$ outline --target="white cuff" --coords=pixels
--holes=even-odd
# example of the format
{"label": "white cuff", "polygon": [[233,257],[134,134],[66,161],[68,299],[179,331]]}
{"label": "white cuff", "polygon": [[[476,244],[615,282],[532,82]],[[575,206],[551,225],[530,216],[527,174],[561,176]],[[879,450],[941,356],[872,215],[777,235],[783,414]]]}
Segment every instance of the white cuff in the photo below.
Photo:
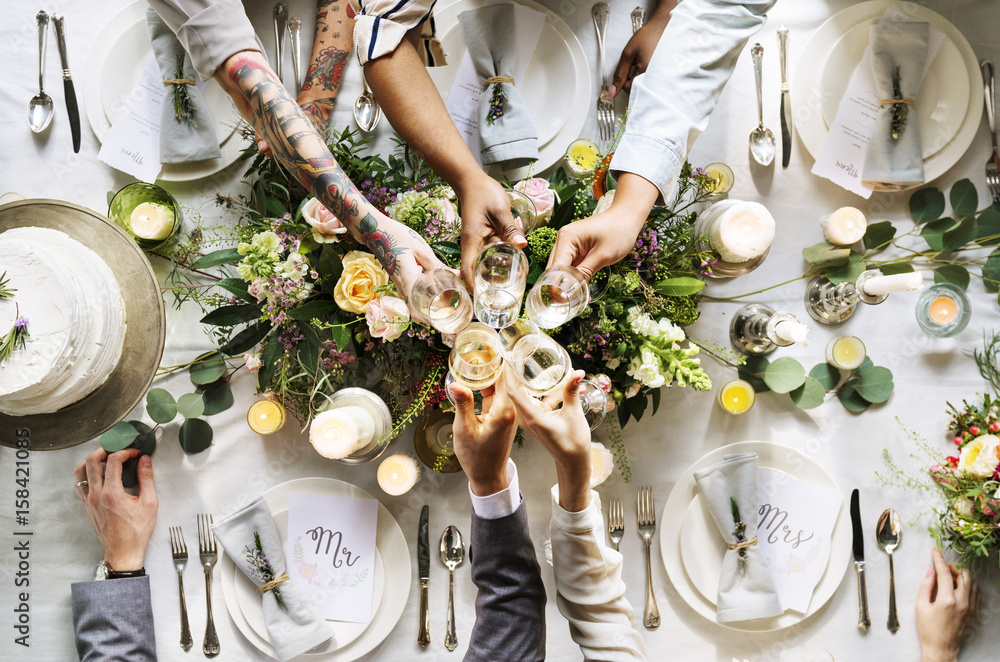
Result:
{"label": "white cuff", "polygon": [[568,533],[575,534],[580,534],[592,531],[600,532],[603,528],[603,523],[600,496],[595,490],[591,490],[591,496],[589,504],[584,510],[577,512],[568,512],[559,505],[559,487],[557,483],[551,488],[552,508],[552,525]]}
{"label": "white cuff", "polygon": [[475,514],[482,519],[498,519],[509,516],[515,512],[522,502],[516,467],[513,461],[508,457],[506,472],[509,483],[508,487],[494,494],[481,497],[474,494],[470,483],[469,491]]}

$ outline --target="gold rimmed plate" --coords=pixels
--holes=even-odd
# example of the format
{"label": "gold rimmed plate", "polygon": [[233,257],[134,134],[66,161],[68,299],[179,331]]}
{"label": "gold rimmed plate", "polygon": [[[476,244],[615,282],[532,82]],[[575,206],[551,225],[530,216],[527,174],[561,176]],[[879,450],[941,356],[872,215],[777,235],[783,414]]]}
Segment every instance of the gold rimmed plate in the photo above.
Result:
{"label": "gold rimmed plate", "polygon": [[19,227],[41,227],[59,230],[93,250],[108,264],[120,287],[125,304],[127,328],[122,354],[117,365],[105,382],[86,397],[53,413],[14,417],[0,412],[0,445],[15,447],[18,439],[28,438],[31,450],[53,450],[71,447],[97,437],[124,418],[142,400],[160,364],[165,338],[165,312],[157,279],[144,253],[128,235],[102,215],[79,205],[51,199],[31,199],[0,205],[0,233]]}

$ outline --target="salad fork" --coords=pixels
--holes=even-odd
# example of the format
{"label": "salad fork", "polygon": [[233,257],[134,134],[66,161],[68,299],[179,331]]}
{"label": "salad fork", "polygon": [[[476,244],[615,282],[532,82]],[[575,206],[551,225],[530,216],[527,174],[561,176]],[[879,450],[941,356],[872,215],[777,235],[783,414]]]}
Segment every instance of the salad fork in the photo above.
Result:
{"label": "salad fork", "polygon": [[650,486],[639,487],[637,499],[637,521],[639,533],[643,540],[645,549],[646,571],[647,576],[645,605],[643,623],[647,629],[656,629],[660,623],[660,617],[654,595],[651,574],[650,549],[652,537],[655,532],[655,516],[653,500]]}
{"label": "salad fork", "polygon": [[619,551],[619,545],[624,535],[624,523],[623,504],[620,499],[609,499],[608,522],[609,536],[616,551]]}
{"label": "salad fork", "polygon": [[169,527],[169,533],[173,563],[178,576],[178,584],[180,600],[181,622],[181,634],[180,645],[185,652],[193,646],[193,640],[190,630],[183,584],[183,575],[188,559],[188,553],[181,527]]}
{"label": "salad fork", "polygon": [[592,9],[592,15],[597,34],[599,72],[601,77],[602,83],[596,106],[598,124],[601,140],[610,141],[613,137],[616,118],[614,103],[608,96],[608,83],[605,59],[605,41],[610,13],[610,9],[607,3],[601,2],[594,5]]}
{"label": "salad fork", "polygon": [[213,522],[212,516],[208,514],[199,514],[197,518],[199,539],[199,552],[200,560],[204,567],[206,585],[207,617],[206,631],[203,646],[203,651],[206,656],[213,657],[220,652],[220,647],[213,616],[211,590],[212,569],[218,559],[218,554],[216,541],[211,529]]}
{"label": "salad fork", "polygon": [[998,154],[995,99],[994,94],[994,68],[991,60],[984,60],[981,64],[984,86],[986,111],[992,144],[992,152],[986,164],[986,180],[988,189],[994,204],[1000,203],[1000,159]]}

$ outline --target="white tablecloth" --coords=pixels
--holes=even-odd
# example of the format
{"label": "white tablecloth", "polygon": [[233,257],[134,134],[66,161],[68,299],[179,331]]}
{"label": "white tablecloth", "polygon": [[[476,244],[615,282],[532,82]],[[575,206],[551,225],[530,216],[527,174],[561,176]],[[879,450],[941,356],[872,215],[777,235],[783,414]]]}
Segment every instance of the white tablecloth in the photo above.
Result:
{"label": "white tablecloth", "polygon": [[[651,484],[659,512],[676,480],[701,455],[722,445],[748,439],[770,440],[798,448],[830,470],[846,498],[854,487],[861,488],[869,564],[868,581],[873,626],[869,635],[858,634],[856,585],[851,571],[829,604],[806,622],[775,634],[737,633],[704,620],[683,602],[669,582],[654,544],[653,576],[663,623],[657,631],[641,630],[652,660],[728,661],[734,657],[758,661],[917,659],[919,647],[912,606],[929,561],[930,542],[924,521],[906,529],[895,559],[901,630],[893,636],[886,629],[888,567],[872,535],[878,513],[891,505],[909,522],[926,508],[918,494],[882,486],[876,476],[884,447],[905,463],[910,449],[903,426],[920,431],[945,451],[945,400],[959,401],[987,388],[969,353],[1000,320],[996,300],[974,278],[970,294],[975,310],[970,326],[952,341],[935,340],[921,332],[913,318],[914,294],[895,295],[879,307],[864,307],[842,328],[813,327],[810,348],[794,347],[780,353],[800,359],[807,367],[821,361],[828,338],[847,332],[862,337],[875,363],[892,368],[897,390],[888,404],[854,416],[834,400],[810,412],[798,410],[785,396],[762,394],[752,412],[733,418],[718,409],[713,396],[675,387],[665,392],[660,413],[624,429],[634,480],[629,486],[617,474],[600,488],[602,496],[625,499],[627,528],[623,548],[628,596],[641,620],[644,584],[641,544],[634,525],[635,486]],[[163,660],[201,659],[200,644],[205,622],[204,587],[196,560],[188,567],[186,589],[196,647],[185,655],[180,650],[176,580],[169,556],[167,526],[181,525],[194,545],[196,512],[223,513],[277,483],[320,474],[349,481],[379,497],[399,521],[414,555],[418,513],[423,504],[430,503],[432,537],[452,522],[468,532],[470,508],[464,475],[437,475],[429,471],[411,493],[395,499],[380,493],[375,481],[376,464],[353,467],[319,462],[293,423],[275,437],[262,438],[248,430],[244,418],[255,383],[243,373],[233,380],[236,406],[211,419],[216,439],[208,451],[188,457],[178,447],[176,423],[167,426],[153,461],[161,510],[145,562],[152,584],[158,653]],[[15,490],[12,449],[0,448],[0,624],[0,659],[68,660],[74,658],[69,583],[89,579],[102,554],[73,487],[72,468],[99,445],[96,440],[67,450],[31,454],[30,587],[15,588],[16,555],[11,549]],[[818,218],[845,203],[861,207],[873,220],[905,221],[907,195],[880,194],[865,202],[808,173],[813,161],[797,141],[790,168],[750,174],[746,138],[756,123],[751,59],[744,53],[708,129],[691,155],[695,164],[723,161],[733,166],[737,182],[731,197],[763,201],[779,223],[770,259],[752,275],[709,289],[714,294],[737,294],[777,283],[802,274],[801,248],[821,240]],[[49,39],[47,87],[55,99],[56,117],[48,133],[37,137],[26,128],[26,103],[37,90],[35,4],[6,2],[0,29],[0,60],[5,70],[0,95],[0,193],[13,190],[27,197],[60,198],[105,212],[106,194],[131,180],[97,161],[98,141],[84,118],[82,152],[72,153],[52,32]],[[398,627],[366,660],[459,660],[473,626],[475,590],[466,564],[456,577],[459,650],[448,654],[443,645],[447,574],[436,560],[432,563],[430,604],[433,644],[422,653],[416,645],[418,592],[412,590]],[[845,0],[786,0],[778,4],[758,38],[765,48],[765,123],[778,129],[777,25],[791,28],[791,67],[819,65],[797,61],[810,33],[826,18],[852,3]],[[127,0],[55,1],[44,9],[65,12],[70,63],[79,80],[94,37]],[[548,487],[556,480],[552,462],[532,440],[514,451],[539,557],[549,521]],[[1000,29],[1000,7],[987,0],[952,0],[926,3],[954,22],[980,56],[1000,60],[996,37]],[[212,345],[194,321],[198,310],[168,311],[167,365],[186,362]],[[166,187],[210,222],[220,215],[210,200],[215,192],[239,193],[242,164],[194,184]],[[993,658],[998,636],[992,628],[1000,594],[986,579],[980,623],[967,646],[964,660]],[[984,122],[966,158],[937,182],[943,187],[969,176],[980,190],[980,208],[987,205],[983,172],[989,144]],[[581,658],[557,609],[550,570],[542,565],[549,596],[547,653],[551,661]],[[237,633],[227,614],[216,575],[214,608],[224,660],[264,659]],[[547,4],[575,30],[593,63],[596,47],[589,3],[550,0]],[[706,303],[691,336],[726,345],[730,316],[741,304]],[[608,52],[617,54],[629,36],[631,1],[613,0]],[[31,649],[13,645],[15,595],[30,592]],[[803,282],[796,282],[757,298],[807,319],[802,303]],[[336,124],[345,126],[361,81],[353,63],[340,93]],[[156,383],[178,396],[192,389],[186,373]],[[706,358],[707,370],[717,384],[732,377],[734,371]],[[589,105],[586,135],[596,136],[593,105]],[[379,145],[389,145],[386,122],[382,122]],[[392,448],[411,449],[411,433]]]}

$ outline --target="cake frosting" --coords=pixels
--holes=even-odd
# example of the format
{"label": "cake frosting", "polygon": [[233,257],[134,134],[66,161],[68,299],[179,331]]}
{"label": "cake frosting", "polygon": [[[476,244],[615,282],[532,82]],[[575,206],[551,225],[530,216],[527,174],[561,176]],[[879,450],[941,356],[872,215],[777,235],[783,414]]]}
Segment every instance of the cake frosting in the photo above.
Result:
{"label": "cake frosting", "polygon": [[0,334],[10,329],[18,315],[28,318],[29,335],[25,347],[17,350],[0,365],[0,411],[13,415],[41,414],[54,412],[85,397],[106,381],[120,359],[126,331],[125,305],[118,284],[108,265],[93,251],[64,233],[49,228],[23,227],[0,233],[0,272],[6,272],[9,287],[16,289],[12,298],[0,299]]}

